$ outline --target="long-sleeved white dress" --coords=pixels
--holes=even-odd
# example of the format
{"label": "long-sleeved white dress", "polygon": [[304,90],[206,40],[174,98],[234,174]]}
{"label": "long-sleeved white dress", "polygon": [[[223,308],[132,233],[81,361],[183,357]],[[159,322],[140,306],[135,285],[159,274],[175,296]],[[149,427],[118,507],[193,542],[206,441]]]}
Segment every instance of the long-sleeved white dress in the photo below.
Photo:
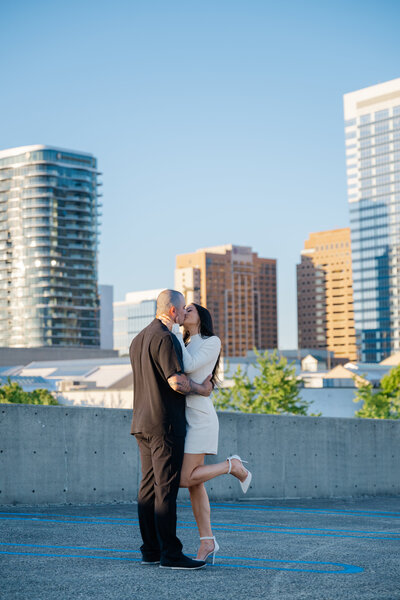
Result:
{"label": "long-sleeved white dress", "polygon": [[[219,426],[218,418],[211,397],[190,394],[186,396],[186,420],[187,424],[184,453],[192,454],[217,454]],[[183,354],[184,372],[197,383],[202,383],[206,377],[212,373],[221,349],[221,341],[217,336],[203,337],[199,334],[191,336],[189,344],[185,346],[182,335],[176,326],[172,331],[180,342]]]}

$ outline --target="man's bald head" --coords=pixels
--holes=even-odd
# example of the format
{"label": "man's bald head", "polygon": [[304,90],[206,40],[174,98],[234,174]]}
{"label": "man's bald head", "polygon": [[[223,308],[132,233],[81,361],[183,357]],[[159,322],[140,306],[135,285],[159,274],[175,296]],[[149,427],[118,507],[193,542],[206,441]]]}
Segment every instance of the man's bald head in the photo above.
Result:
{"label": "man's bald head", "polygon": [[157,316],[164,314],[168,314],[171,308],[174,308],[178,311],[184,308],[185,303],[185,299],[183,295],[179,291],[167,289],[162,291],[159,295],[157,299]]}

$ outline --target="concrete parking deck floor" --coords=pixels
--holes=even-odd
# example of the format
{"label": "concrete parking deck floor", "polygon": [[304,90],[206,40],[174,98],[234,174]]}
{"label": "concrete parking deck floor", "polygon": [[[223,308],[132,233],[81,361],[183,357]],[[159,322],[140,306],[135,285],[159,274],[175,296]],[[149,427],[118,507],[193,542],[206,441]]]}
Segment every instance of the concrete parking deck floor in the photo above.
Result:
{"label": "concrete parking deck floor", "polygon": [[[250,600],[263,598],[282,600],[306,599],[319,600],[400,600],[400,498],[368,498],[353,500],[284,500],[244,501],[233,503],[213,503],[212,508],[213,529],[221,547],[216,564],[195,572],[171,571],[140,565],[140,541],[135,504],[34,507],[0,507],[0,599],[5,600],[87,600],[130,599],[219,600],[242,599]],[[178,533],[187,554],[194,554],[197,546],[197,531],[189,504],[179,504]]]}

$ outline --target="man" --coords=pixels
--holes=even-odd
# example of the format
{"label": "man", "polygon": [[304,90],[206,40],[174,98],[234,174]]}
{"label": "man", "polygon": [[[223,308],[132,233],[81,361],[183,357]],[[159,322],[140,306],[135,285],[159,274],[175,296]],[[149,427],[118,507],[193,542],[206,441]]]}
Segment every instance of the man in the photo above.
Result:
{"label": "man", "polygon": [[197,384],[183,374],[182,352],[179,343],[157,317],[167,313],[173,321],[181,325],[185,317],[185,300],[182,294],[173,290],[165,290],[158,296],[156,318],[133,339],[130,348],[130,356],[133,372],[134,398],[131,434],[135,435],[141,456],[142,476],[138,498],[138,515],[143,544],[141,548],[143,563],[147,565],[158,564],[163,568],[180,569],[198,569],[205,566],[205,562],[188,558],[182,552],[182,545],[176,534],[176,503],[183,457],[186,426],[185,417],[185,394],[192,392],[206,396],[212,392],[211,375],[201,384]]}

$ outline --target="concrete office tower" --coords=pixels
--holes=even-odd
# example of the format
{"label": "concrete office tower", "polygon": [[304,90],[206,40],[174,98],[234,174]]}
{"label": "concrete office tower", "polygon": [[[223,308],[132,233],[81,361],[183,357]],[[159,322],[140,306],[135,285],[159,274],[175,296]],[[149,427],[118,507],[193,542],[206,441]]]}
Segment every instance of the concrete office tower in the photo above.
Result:
{"label": "concrete office tower", "polygon": [[0,152],[0,346],[7,347],[77,346],[96,347],[100,346],[99,307],[97,284],[98,220],[97,166],[95,158],[89,154],[40,145],[9,149]]}
{"label": "concrete office tower", "polygon": [[276,260],[261,258],[248,247],[226,245],[197,250],[195,253],[178,255],[176,259],[175,287],[185,295],[187,303],[194,301],[209,309],[212,315],[216,332],[221,339],[225,356],[243,356],[255,347],[261,349],[274,348],[278,346],[277,325],[277,305]]}
{"label": "concrete office tower", "polygon": [[200,291],[201,273],[200,268],[191,267],[176,269],[175,272],[175,289],[180,291],[184,294],[187,304],[194,303],[200,304],[200,300],[201,296]]}
{"label": "concrete office tower", "polygon": [[158,296],[164,288],[159,289],[127,293],[124,301],[118,301],[113,303],[114,319],[114,350],[117,350],[120,356],[129,354],[129,348],[133,338],[155,318],[156,314],[156,301]]}
{"label": "concrete office tower", "polygon": [[357,360],[357,353],[354,324],[351,257],[350,229],[346,228],[309,234],[309,239],[305,241],[304,249],[301,253],[301,263],[297,265],[298,348],[320,348],[334,352],[336,357],[351,360]]}
{"label": "concrete office tower", "polygon": [[361,361],[378,362],[400,349],[400,78],[344,95],[344,108],[346,147],[346,158],[351,230],[355,326]]}

